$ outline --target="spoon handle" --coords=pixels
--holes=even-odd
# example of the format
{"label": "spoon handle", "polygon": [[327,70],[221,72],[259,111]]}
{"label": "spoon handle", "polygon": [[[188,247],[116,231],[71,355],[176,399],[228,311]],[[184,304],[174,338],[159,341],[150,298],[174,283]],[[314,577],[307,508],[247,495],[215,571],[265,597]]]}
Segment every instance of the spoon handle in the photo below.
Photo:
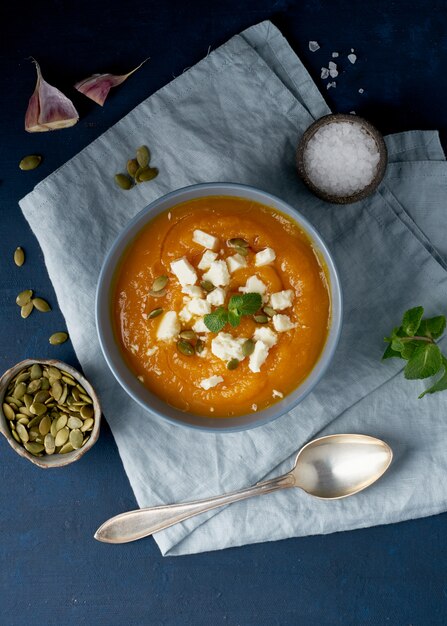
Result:
{"label": "spoon handle", "polygon": [[295,477],[291,474],[287,474],[262,482],[250,487],[226,494],[201,500],[184,503],[160,506],[135,510],[120,514],[107,520],[96,532],[94,536],[99,541],[116,544],[130,542],[148,536],[194,516],[228,504],[254,496],[270,493],[277,490],[295,486]]}

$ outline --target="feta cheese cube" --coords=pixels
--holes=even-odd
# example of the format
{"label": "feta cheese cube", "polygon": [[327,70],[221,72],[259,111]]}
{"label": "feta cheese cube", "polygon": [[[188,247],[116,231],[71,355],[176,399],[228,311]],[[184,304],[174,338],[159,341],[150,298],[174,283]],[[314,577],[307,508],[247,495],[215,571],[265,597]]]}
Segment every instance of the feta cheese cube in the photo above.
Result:
{"label": "feta cheese cube", "polygon": [[201,358],[206,358],[208,354],[208,350],[209,349],[205,348],[200,352],[196,352],[196,355]]}
{"label": "feta cheese cube", "polygon": [[190,263],[185,256],[184,256],[179,259],[172,261],[170,265],[172,271],[175,275],[179,281],[182,286],[190,285],[194,285],[197,281],[197,276],[196,272],[194,268]]}
{"label": "feta cheese cube", "polygon": [[224,381],[223,377],[214,375],[206,379],[204,379],[200,382],[200,386],[205,390],[209,390],[209,389],[213,388]]}
{"label": "feta cheese cube", "polygon": [[238,253],[236,253],[236,254],[227,258],[226,261],[229,270],[231,274],[239,269],[247,266],[247,261],[245,257]]}
{"label": "feta cheese cube", "polygon": [[192,298],[202,298],[204,295],[203,291],[200,286],[194,285],[186,285],[182,287],[182,293],[186,294]]}
{"label": "feta cheese cube", "polygon": [[259,373],[261,367],[267,358],[269,349],[263,341],[256,341],[253,353],[249,356],[249,369],[254,373]]}
{"label": "feta cheese cube", "polygon": [[213,306],[221,306],[225,303],[226,291],[221,287],[217,287],[206,296],[206,300]]}
{"label": "feta cheese cube", "polygon": [[192,328],[195,332],[199,334],[202,333],[208,333],[210,332],[203,320],[203,318],[199,318],[194,324]]}
{"label": "feta cheese cube", "polygon": [[210,267],[212,262],[216,260],[218,256],[218,254],[210,250],[206,250],[202,256],[202,257],[197,267],[201,270],[208,270]]}
{"label": "feta cheese cube", "polygon": [[193,298],[187,305],[189,311],[194,315],[198,315],[202,316],[211,313],[211,305],[207,300],[198,298]]}
{"label": "feta cheese cube", "polygon": [[268,327],[264,326],[265,327],[260,327],[255,330],[253,337],[254,341],[262,341],[269,349],[276,344],[278,340],[277,338],[277,334]]}
{"label": "feta cheese cube", "polygon": [[271,263],[275,260],[276,256],[275,252],[272,248],[268,247],[255,254],[255,266],[262,266],[267,265]]}
{"label": "feta cheese cube", "polygon": [[168,311],[162,317],[158,327],[156,335],[158,340],[167,341],[174,339],[179,333],[180,331],[180,324],[177,315],[176,311]]}
{"label": "feta cheese cube", "polygon": [[259,293],[262,295],[264,295],[268,287],[256,276],[252,276],[247,279],[245,286],[239,287],[239,291],[243,293]]}
{"label": "feta cheese cube", "polygon": [[285,290],[271,294],[270,299],[270,306],[274,309],[279,311],[288,308],[292,305],[294,294],[293,290]]}
{"label": "feta cheese cube", "polygon": [[235,338],[229,333],[220,332],[211,342],[211,351],[216,357],[226,362],[230,361],[232,359],[237,359],[241,361],[245,358],[242,350],[242,346],[245,342],[247,338]]}
{"label": "feta cheese cube", "polygon": [[214,286],[227,286],[230,281],[230,277],[227,266],[224,260],[217,260],[212,262],[208,271],[203,274],[203,280],[207,280],[211,282]]}
{"label": "feta cheese cube", "polygon": [[193,318],[193,314],[191,312],[188,307],[189,301],[188,299],[188,303],[181,309],[179,313],[179,317],[182,322],[188,322]]}
{"label": "feta cheese cube", "polygon": [[193,241],[198,244],[210,250],[216,250],[219,246],[219,240],[218,238],[203,231],[196,228],[193,233]]}
{"label": "feta cheese cube", "polygon": [[278,315],[274,315],[272,319],[274,327],[277,332],[285,332],[292,329],[298,325],[296,323],[292,323],[289,316],[281,314],[276,314]]}

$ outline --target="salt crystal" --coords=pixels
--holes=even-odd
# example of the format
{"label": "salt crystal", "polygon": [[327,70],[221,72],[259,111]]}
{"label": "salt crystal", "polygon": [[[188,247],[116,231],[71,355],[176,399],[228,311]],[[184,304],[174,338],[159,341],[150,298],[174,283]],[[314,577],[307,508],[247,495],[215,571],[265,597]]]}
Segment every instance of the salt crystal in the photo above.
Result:
{"label": "salt crystal", "polygon": [[352,47],[351,49],[351,53],[354,53],[354,49]]}
{"label": "salt crystal", "polygon": [[362,88],[361,87],[358,91],[358,93],[363,94],[364,93],[364,89]]}
{"label": "salt crystal", "polygon": [[327,89],[330,89],[331,87],[336,88],[336,82],[334,81],[332,82],[330,82],[326,85]]}
{"label": "salt crystal", "polygon": [[336,70],[337,68],[337,64],[332,61],[330,61],[328,65],[330,71],[331,70]]}
{"label": "salt crystal", "polygon": [[351,115],[356,115],[356,111],[353,110],[349,112]]}
{"label": "salt crystal", "polygon": [[314,41],[309,41],[309,49],[311,52],[315,52],[320,49],[318,42]]}
{"label": "salt crystal", "polygon": [[304,151],[304,164],[306,172],[311,182],[322,191],[337,196],[349,196],[365,188],[373,179],[377,171],[380,156],[376,142],[370,134],[356,123],[350,122],[334,122],[323,126],[310,139]]}
{"label": "salt crystal", "polygon": [[353,65],[356,62],[357,58],[358,57],[354,54],[349,54],[347,58],[348,58],[348,59]]}
{"label": "salt crystal", "polygon": [[329,72],[329,73],[332,78],[336,78],[338,75],[339,74],[337,70],[335,69],[331,69]]}
{"label": "salt crystal", "polygon": [[327,68],[323,67],[321,69],[321,78],[323,79],[327,79],[329,75],[329,70]]}
{"label": "salt crystal", "polygon": [[332,55],[333,58],[335,58],[339,57],[339,53],[337,52],[333,52]]}

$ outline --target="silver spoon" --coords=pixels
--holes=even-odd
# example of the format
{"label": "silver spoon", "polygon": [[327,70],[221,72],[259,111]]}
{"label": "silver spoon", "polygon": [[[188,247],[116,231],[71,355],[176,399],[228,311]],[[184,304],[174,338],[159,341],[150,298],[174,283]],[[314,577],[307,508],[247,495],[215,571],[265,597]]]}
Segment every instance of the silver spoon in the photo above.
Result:
{"label": "silver spoon", "polygon": [[265,494],[281,489],[299,487],[312,496],[323,499],[339,499],[355,494],[369,486],[381,477],[388,468],[392,460],[392,450],[384,441],[367,435],[349,434],[339,434],[318,438],[308,443],[298,452],[294,466],[289,473],[257,484],[248,488],[222,495],[192,502],[160,506],[130,511],[110,518],[97,530],[94,536],[97,540],[108,543],[125,543],[145,537],[199,514],[250,497]]}

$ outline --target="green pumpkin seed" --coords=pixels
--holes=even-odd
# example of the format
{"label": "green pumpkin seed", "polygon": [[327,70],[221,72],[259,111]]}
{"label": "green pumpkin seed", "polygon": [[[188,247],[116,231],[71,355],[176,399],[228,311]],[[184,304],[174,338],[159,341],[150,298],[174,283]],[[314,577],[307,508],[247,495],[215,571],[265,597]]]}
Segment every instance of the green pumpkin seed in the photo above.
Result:
{"label": "green pumpkin seed", "polygon": [[132,185],[132,181],[127,175],[120,173],[114,176],[115,183],[122,189],[124,190],[128,190],[132,188],[133,184]]}
{"label": "green pumpkin seed", "polygon": [[31,413],[35,415],[44,415],[47,411],[47,407],[46,405],[42,403],[38,403],[34,402],[32,406],[30,408]]}
{"label": "green pumpkin seed", "polygon": [[83,424],[81,428],[82,433],[83,432],[87,432],[88,431],[93,427],[94,421],[92,418],[87,418]]}
{"label": "green pumpkin seed", "polygon": [[136,159],[138,163],[138,164],[141,168],[145,168],[149,165],[150,159],[150,152],[147,146],[143,145],[138,148],[136,152]]}
{"label": "green pumpkin seed", "polygon": [[67,341],[69,335],[65,332],[56,332],[50,336],[49,341],[51,345],[59,345]]}
{"label": "green pumpkin seed", "polygon": [[16,423],[16,431],[20,438],[23,442],[28,442],[29,440],[29,436],[28,431],[24,425],[20,423]]}
{"label": "green pumpkin seed", "polygon": [[30,411],[26,406],[21,406],[20,409],[21,413],[27,416],[28,417],[33,417],[33,415]]}
{"label": "green pumpkin seed", "polygon": [[240,255],[244,257],[248,255],[248,249],[244,247],[242,247],[236,246],[235,248],[236,252],[240,254]]}
{"label": "green pumpkin seed", "polygon": [[153,309],[148,315],[148,319],[153,319],[157,317],[163,313],[163,308],[155,308],[157,309]]}
{"label": "green pumpkin seed", "polygon": [[253,318],[257,323],[259,323],[263,324],[268,323],[269,319],[267,315],[260,314],[258,315],[254,315]]}
{"label": "green pumpkin seed", "polygon": [[13,397],[20,400],[25,394],[27,390],[27,384],[24,382],[20,382],[15,388],[13,393]]}
{"label": "green pumpkin seed", "polygon": [[45,404],[50,400],[51,400],[49,392],[46,390],[40,390],[42,391],[38,391],[34,397],[34,403],[45,403]]}
{"label": "green pumpkin seed", "polygon": [[42,370],[41,366],[37,363],[36,363],[31,366],[30,371],[30,376],[31,380],[34,380],[42,377]]}
{"label": "green pumpkin seed", "polygon": [[86,420],[93,417],[94,411],[92,406],[82,406],[80,410],[80,414],[82,419]]}
{"label": "green pumpkin seed", "polygon": [[182,353],[183,355],[190,356],[194,355],[195,351],[193,346],[188,341],[181,339],[177,341],[177,347],[178,351]]}
{"label": "green pumpkin seed", "polygon": [[19,293],[16,298],[16,304],[21,307],[29,303],[31,300],[33,294],[33,290],[29,289],[28,289]]}
{"label": "green pumpkin seed", "polygon": [[53,366],[50,366],[47,371],[49,377],[56,379],[61,379],[62,375],[61,371],[57,368]]}
{"label": "green pumpkin seed", "polygon": [[39,425],[39,431],[42,436],[46,436],[50,431],[51,425],[51,421],[50,417],[47,415],[42,418],[42,419]]}
{"label": "green pumpkin seed", "polygon": [[75,429],[70,432],[69,441],[73,447],[75,449],[79,449],[82,445],[83,441],[83,437],[84,438],[82,433],[79,429]]}
{"label": "green pumpkin seed", "polygon": [[227,241],[227,245],[230,247],[237,248],[235,247],[248,248],[249,244],[245,239],[241,238],[232,238]]}
{"label": "green pumpkin seed", "polygon": [[139,168],[139,165],[137,160],[135,159],[131,159],[127,161],[127,166],[126,168],[129,175],[133,178],[134,178],[136,173]]}
{"label": "green pumpkin seed", "polygon": [[60,454],[65,454],[73,451],[74,448],[70,442],[68,442],[60,448],[59,453]]}
{"label": "green pumpkin seed", "polygon": [[150,167],[152,168],[146,167],[148,168],[141,169],[141,167],[139,171],[137,176],[136,174],[136,179],[138,183],[147,182],[151,180],[152,180],[158,176],[159,172],[160,171],[156,168]]}
{"label": "green pumpkin seed", "polygon": [[28,155],[21,160],[19,164],[19,168],[24,171],[27,171],[36,169],[40,164],[43,158],[39,155]]}
{"label": "green pumpkin seed", "polygon": [[54,419],[51,424],[50,431],[51,435],[55,438],[58,431],[57,430],[57,419]]}
{"label": "green pumpkin seed", "polygon": [[66,427],[68,420],[68,416],[65,414],[63,414],[57,419],[56,424],[56,430],[59,431]]}
{"label": "green pumpkin seed", "polygon": [[67,427],[72,430],[81,428],[83,424],[83,421],[79,418],[72,416],[68,419]]}
{"label": "green pumpkin seed", "polygon": [[20,444],[22,444],[22,442],[20,438],[17,434],[15,430],[12,430],[12,435],[15,440]]}
{"label": "green pumpkin seed", "polygon": [[168,283],[168,277],[164,275],[160,275],[162,276],[157,277],[154,281],[151,288],[151,291],[155,292],[159,292],[163,290],[166,286]]}
{"label": "green pumpkin seed", "polygon": [[51,393],[56,402],[59,402],[60,399],[64,388],[63,387],[59,380],[56,380],[51,387]]}
{"label": "green pumpkin seed", "polygon": [[29,394],[34,395],[41,387],[41,379],[34,379],[36,380],[31,380],[31,381],[28,385],[27,390],[27,394]]}
{"label": "green pumpkin seed", "polygon": [[50,384],[48,379],[44,377],[42,377],[41,382],[41,389],[43,390],[47,390],[50,388]]}
{"label": "green pumpkin seed", "polygon": [[65,427],[57,431],[57,433],[55,439],[55,444],[56,446],[60,446],[64,445],[67,441],[69,437],[69,428]]}
{"label": "green pumpkin seed", "polygon": [[255,347],[255,343],[253,340],[249,339],[247,340],[246,340],[242,346],[242,353],[246,356],[250,356],[253,352]]}
{"label": "green pumpkin seed", "polygon": [[9,405],[3,402],[2,409],[5,416],[8,420],[14,420],[15,418],[15,413],[12,407]]}
{"label": "green pumpkin seed", "polygon": [[185,330],[179,333],[179,337],[186,340],[191,343],[192,343],[196,342],[198,338],[196,333],[192,330]]}
{"label": "green pumpkin seed", "polygon": [[35,427],[38,427],[43,418],[42,416],[37,415],[31,419],[28,425],[28,429],[31,429]]}
{"label": "green pumpkin seed", "polygon": [[42,444],[34,442],[25,442],[24,445],[27,451],[35,455],[36,455],[40,453],[44,450],[44,446]]}
{"label": "green pumpkin seed", "polygon": [[203,340],[199,339],[198,339],[195,346],[195,350],[197,354],[201,354],[203,352],[205,348],[205,344]]}
{"label": "green pumpkin seed", "polygon": [[205,291],[208,293],[212,292],[215,288],[215,287],[211,281],[205,280],[200,282],[200,287]]}
{"label": "green pumpkin seed", "polygon": [[39,298],[34,298],[32,301],[36,309],[41,312],[47,312],[51,311],[51,308],[49,304],[43,299],[38,297]]}
{"label": "green pumpkin seed", "polygon": [[227,369],[230,370],[234,370],[238,367],[239,363],[239,360],[235,358],[232,358],[227,364]]}
{"label": "green pumpkin seed", "polygon": [[50,455],[54,454],[55,450],[55,440],[52,434],[51,433],[47,433],[44,439],[44,445],[46,454]]}
{"label": "green pumpkin seed", "polygon": [[30,372],[25,371],[18,375],[15,380],[15,384],[19,384],[18,383],[27,381],[30,377]]}
{"label": "green pumpkin seed", "polygon": [[266,306],[263,308],[263,312],[270,317],[273,317],[276,313],[275,309],[271,308],[273,307]]}
{"label": "green pumpkin seed", "polygon": [[25,255],[24,251],[21,247],[17,247],[14,253],[14,261],[17,266],[20,267],[24,264],[25,260]]}
{"label": "green pumpkin seed", "polygon": [[21,316],[24,320],[25,319],[32,313],[34,306],[32,301],[29,302],[21,307]]}
{"label": "green pumpkin seed", "polygon": [[66,385],[64,385],[62,394],[58,402],[59,405],[64,405],[66,401],[68,393],[68,386]]}
{"label": "green pumpkin seed", "polygon": [[76,382],[72,377],[68,376],[64,373],[62,376],[62,381],[71,386],[76,386]]}
{"label": "green pumpkin seed", "polygon": [[92,399],[87,395],[83,393],[80,394],[80,399],[84,402],[91,404],[93,403]]}

